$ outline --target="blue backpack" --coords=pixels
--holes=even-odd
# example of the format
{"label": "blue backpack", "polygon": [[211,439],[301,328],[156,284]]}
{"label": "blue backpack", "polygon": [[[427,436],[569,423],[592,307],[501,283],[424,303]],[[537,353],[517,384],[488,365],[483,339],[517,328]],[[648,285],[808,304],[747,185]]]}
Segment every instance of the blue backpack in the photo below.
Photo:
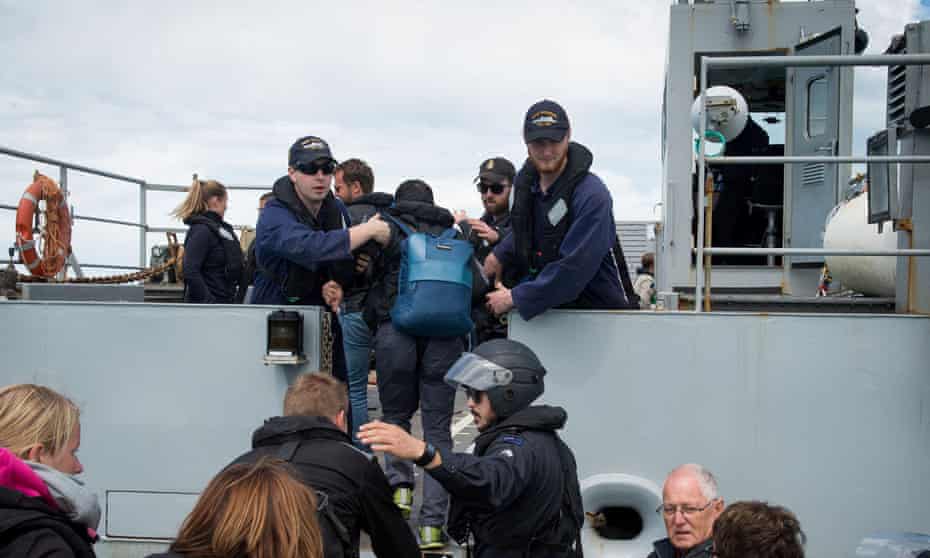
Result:
{"label": "blue backpack", "polygon": [[406,237],[401,243],[401,259],[396,300],[390,311],[391,321],[399,331],[416,337],[452,337],[466,335],[473,327],[471,316],[472,268],[473,248],[470,242],[454,238],[456,233],[454,228],[448,229],[438,236],[415,231],[398,219],[383,212],[382,216],[394,223]]}

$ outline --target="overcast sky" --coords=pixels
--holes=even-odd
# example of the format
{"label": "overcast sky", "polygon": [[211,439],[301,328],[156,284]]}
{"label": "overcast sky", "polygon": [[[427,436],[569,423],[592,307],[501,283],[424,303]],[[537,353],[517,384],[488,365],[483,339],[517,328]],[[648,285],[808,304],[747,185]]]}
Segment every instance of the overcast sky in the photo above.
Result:
{"label": "overcast sky", "polygon": [[[503,154],[519,165],[526,153],[521,140],[522,117],[528,105],[546,96],[562,102],[572,120],[574,138],[594,151],[594,168],[612,190],[616,219],[655,219],[654,206],[661,198],[660,115],[669,3],[663,0],[584,2],[234,2],[63,2],[0,0],[0,145],[145,179],[151,183],[189,184],[192,172],[230,184],[269,185],[286,170],[287,148],[299,135],[316,134],[328,140],[337,158],[361,157],[373,165],[378,190],[392,191],[405,178],[420,177],[434,186],[438,204],[478,214],[481,205],[472,183],[481,159]],[[69,183],[76,214],[138,220],[137,186],[71,172]],[[78,221],[74,233],[75,252],[83,262],[137,264],[138,238],[135,229]],[[905,23],[930,15],[918,0],[859,0],[860,23],[871,35],[870,53],[880,53]],[[855,151],[862,152],[866,135],[884,125],[884,70],[857,70]],[[15,205],[36,168],[58,179],[58,169],[0,156],[0,204]],[[148,200],[150,225],[178,226],[167,214],[181,199],[179,194],[153,193]],[[233,193],[227,220],[235,224],[254,224],[257,193]],[[4,257],[14,238],[13,212],[0,210],[0,245]],[[150,234],[148,243],[163,242],[163,235]]]}

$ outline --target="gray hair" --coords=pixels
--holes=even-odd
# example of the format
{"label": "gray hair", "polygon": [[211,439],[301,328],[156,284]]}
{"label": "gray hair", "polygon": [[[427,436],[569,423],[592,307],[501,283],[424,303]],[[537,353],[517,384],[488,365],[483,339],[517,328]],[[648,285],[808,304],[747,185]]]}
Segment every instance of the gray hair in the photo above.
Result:
{"label": "gray hair", "polygon": [[709,500],[713,500],[719,498],[719,493],[717,481],[714,475],[707,469],[701,465],[693,463],[688,463],[676,467],[670,474],[670,475],[680,471],[692,474],[698,482],[701,491],[704,497]]}

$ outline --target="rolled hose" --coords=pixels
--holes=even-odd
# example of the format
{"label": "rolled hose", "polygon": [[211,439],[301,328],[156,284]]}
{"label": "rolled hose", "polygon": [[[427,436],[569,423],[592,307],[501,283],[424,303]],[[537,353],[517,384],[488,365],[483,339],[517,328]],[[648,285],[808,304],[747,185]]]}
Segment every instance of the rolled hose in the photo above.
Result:
{"label": "rolled hose", "polygon": [[[721,149],[720,153],[723,153],[726,145],[726,140],[725,136],[721,133],[717,131],[713,130],[705,130],[705,139],[717,139],[721,145]],[[694,141],[696,155],[700,155],[700,138],[695,138]]]}

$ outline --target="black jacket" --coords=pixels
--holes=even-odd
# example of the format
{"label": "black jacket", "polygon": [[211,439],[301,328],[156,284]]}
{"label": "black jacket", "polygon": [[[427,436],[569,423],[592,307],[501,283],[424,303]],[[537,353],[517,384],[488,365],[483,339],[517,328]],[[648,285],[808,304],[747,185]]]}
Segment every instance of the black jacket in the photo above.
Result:
{"label": "black jacket", "polygon": [[[448,525],[449,532],[457,540],[464,540],[469,530],[474,534],[476,558],[562,558],[576,555],[567,547],[576,541],[583,519],[575,459],[567,448],[562,460],[561,442],[555,433],[566,421],[566,412],[559,407],[533,406],[517,413],[482,433],[476,440],[474,455],[442,451],[442,465],[427,472],[446,488],[452,497]],[[567,499],[571,501],[570,512],[564,505]]]}
{"label": "black jacket", "polygon": [[[390,311],[396,299],[401,256],[401,244],[405,237],[396,225],[388,220],[391,230],[391,237],[389,243],[380,252],[374,263],[372,283],[363,309],[365,321],[372,331],[376,331],[379,324],[390,319]],[[453,216],[448,210],[434,205],[422,202],[402,201],[385,210],[386,213],[404,222],[418,232],[424,232],[438,236],[454,224]]]}
{"label": "black jacket", "polygon": [[[492,251],[494,245],[490,245],[471,230],[471,226],[467,222],[463,221],[459,225],[465,236],[474,246],[476,259],[483,264],[485,259]],[[499,236],[498,243],[512,231],[510,212],[500,219],[496,221],[489,213],[485,212],[480,219],[496,231]]]}
{"label": "black jacket", "polygon": [[[654,550],[649,554],[648,558],[676,558],[677,554],[676,550],[671,543],[669,537],[653,542]],[[690,549],[680,558],[712,558],[713,539],[709,539]]]}
{"label": "black jacket", "polygon": [[243,261],[241,249],[232,227],[215,212],[208,211],[201,214],[192,215],[184,221],[189,227],[184,244],[183,264],[185,287],[185,301],[193,303],[234,303],[242,273]]}
{"label": "black jacket", "polygon": [[[385,211],[393,202],[393,198],[390,194],[379,192],[372,192],[356,199],[346,205],[352,226],[366,222],[376,214]],[[352,283],[345,290],[343,302],[345,313],[362,312],[364,301],[373,278],[373,266],[370,265],[364,272],[354,274]],[[363,253],[374,259],[381,249],[375,241],[370,241],[355,251],[355,254]]]}
{"label": "black jacket", "polygon": [[59,511],[53,509],[39,498],[28,497],[15,490],[0,487],[0,558],[91,558],[95,556],[92,545],[93,541],[86,526],[72,521]]}
{"label": "black jacket", "polygon": [[[375,555],[381,558],[419,558],[420,552],[412,532],[392,500],[392,492],[380,467],[372,456],[352,446],[350,438],[324,417],[271,417],[253,435],[253,450],[238,458],[234,463],[252,462],[265,455],[280,457],[281,448],[291,442],[300,443],[289,460],[298,472],[302,481],[318,492],[326,495],[332,510],[348,531],[355,547],[358,547],[360,530],[366,531],[370,536]],[[324,553],[327,558],[342,555],[340,542],[324,530]]]}

